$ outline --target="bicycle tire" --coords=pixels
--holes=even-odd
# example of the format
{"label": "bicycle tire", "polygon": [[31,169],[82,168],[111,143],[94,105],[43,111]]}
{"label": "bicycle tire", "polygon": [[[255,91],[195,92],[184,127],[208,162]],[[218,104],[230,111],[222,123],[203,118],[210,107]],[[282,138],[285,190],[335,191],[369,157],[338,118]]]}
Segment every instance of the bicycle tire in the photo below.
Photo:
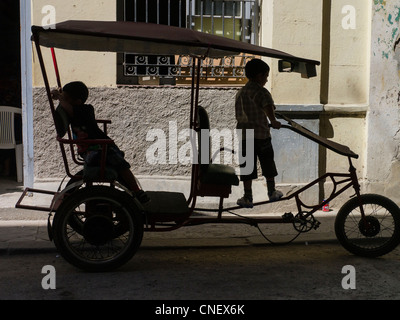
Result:
{"label": "bicycle tire", "polygon": [[[353,254],[366,257],[376,257],[384,255],[395,249],[400,242],[400,209],[393,201],[383,196],[375,194],[365,194],[358,198],[353,198],[346,202],[339,211],[335,220],[335,233],[337,238],[343,247]],[[364,219],[361,215],[360,203],[360,199],[365,213]]]}
{"label": "bicycle tire", "polygon": [[[88,271],[102,272],[116,269],[130,260],[139,249],[143,236],[143,223],[142,214],[128,194],[110,187],[102,186],[90,186],[76,191],[66,198],[61,204],[55,214],[53,222],[53,234],[56,247],[63,258],[76,267]],[[83,222],[83,228],[77,232],[74,226],[70,225],[74,215],[80,215]]]}

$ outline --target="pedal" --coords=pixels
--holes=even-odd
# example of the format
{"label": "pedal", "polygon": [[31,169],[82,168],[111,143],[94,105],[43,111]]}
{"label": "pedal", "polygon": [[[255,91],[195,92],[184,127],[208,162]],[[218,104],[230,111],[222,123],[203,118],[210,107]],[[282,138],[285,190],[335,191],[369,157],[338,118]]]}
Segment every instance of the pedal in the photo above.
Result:
{"label": "pedal", "polygon": [[312,226],[314,230],[317,230],[321,224],[322,223],[317,220],[314,220],[313,225]]}

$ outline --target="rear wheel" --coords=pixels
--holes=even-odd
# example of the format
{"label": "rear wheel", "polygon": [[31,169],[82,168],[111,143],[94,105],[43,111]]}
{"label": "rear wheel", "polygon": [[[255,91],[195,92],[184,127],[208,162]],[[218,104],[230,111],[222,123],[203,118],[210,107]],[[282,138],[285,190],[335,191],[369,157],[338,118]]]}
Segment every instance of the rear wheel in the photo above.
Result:
{"label": "rear wheel", "polygon": [[[339,211],[335,221],[335,232],[338,239],[345,249],[354,254],[367,257],[376,257],[381,256],[390,252],[400,243],[400,209],[394,202],[387,198],[379,195],[371,194],[361,195],[361,200],[356,197],[348,201]],[[364,217],[362,217],[360,206],[360,200],[364,211]]]}
{"label": "rear wheel", "polygon": [[[131,259],[138,249],[142,241],[143,233],[142,213],[138,210],[132,198],[125,193],[111,187],[99,186],[93,186],[77,190],[62,202],[55,215],[53,223],[53,232],[55,244],[60,253],[68,262],[77,267],[89,271],[107,271],[120,267]],[[78,229],[76,221],[80,221]]]}

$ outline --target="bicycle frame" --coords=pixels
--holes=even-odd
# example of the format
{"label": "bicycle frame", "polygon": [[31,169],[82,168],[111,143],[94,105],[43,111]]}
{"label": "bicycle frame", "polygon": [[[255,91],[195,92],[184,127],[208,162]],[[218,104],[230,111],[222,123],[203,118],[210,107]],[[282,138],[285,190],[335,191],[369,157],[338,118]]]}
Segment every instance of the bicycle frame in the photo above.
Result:
{"label": "bicycle frame", "polygon": [[[288,196],[282,198],[276,202],[288,201],[294,199],[298,212],[297,219],[306,220],[325,205],[353,186],[356,196],[360,199],[360,185],[357,176],[356,169],[352,164],[351,158],[348,156],[349,164],[349,173],[327,173],[316,179]],[[171,225],[168,228],[166,223],[162,225],[166,227],[158,230],[154,227],[147,228],[147,231],[170,231],[185,226],[192,226],[210,223],[242,223],[252,225],[264,223],[292,223],[293,219],[277,216],[247,216],[223,217],[222,213],[230,213],[243,207],[238,206],[223,208],[223,201],[220,201],[218,209],[198,208],[195,207],[195,201],[193,201],[188,219],[180,224]],[[333,183],[333,190],[327,199],[315,205],[307,205],[300,199],[300,195],[304,192],[329,177]],[[217,217],[191,217],[194,212],[202,212],[217,213]],[[255,202],[253,207],[267,205],[273,203],[270,201]],[[360,208],[362,216],[364,217],[363,207],[360,202]]]}

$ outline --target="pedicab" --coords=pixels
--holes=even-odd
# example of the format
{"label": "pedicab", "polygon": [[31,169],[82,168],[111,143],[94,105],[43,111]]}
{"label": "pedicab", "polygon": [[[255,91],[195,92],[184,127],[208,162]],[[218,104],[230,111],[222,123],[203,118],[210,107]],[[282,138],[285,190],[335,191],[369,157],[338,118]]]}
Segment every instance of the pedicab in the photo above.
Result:
{"label": "pedicab", "polygon": [[[351,161],[359,157],[350,148],[315,134],[284,115],[279,116],[288,123],[282,124],[283,129],[291,130],[348,159],[349,171],[345,173],[327,173],[291,194],[282,197],[279,202],[293,200],[297,209],[296,213],[286,213],[281,216],[271,215],[246,215],[234,214],[241,206],[226,207],[223,202],[232,192],[232,187],[240,184],[233,167],[223,164],[212,163],[210,155],[200,156],[203,144],[198,140],[198,161],[193,161],[191,169],[191,185],[188,199],[183,193],[166,191],[147,191],[151,201],[143,206],[118,179],[116,172],[106,166],[106,149],[113,140],[74,140],[68,123],[64,123],[68,133],[66,138],[56,136],[69,180],[65,188],[54,192],[26,187],[15,207],[49,212],[48,233],[62,257],[74,266],[89,271],[107,271],[120,267],[131,259],[140,247],[144,232],[164,232],[195,225],[224,223],[245,224],[258,227],[263,224],[287,224],[300,234],[318,228],[320,222],[313,216],[319,209],[348,189],[353,188],[355,195],[340,208],[335,220],[335,231],[337,238],[344,248],[354,254],[367,257],[377,257],[391,252],[400,243],[400,209],[394,202],[384,196],[373,194],[361,194],[356,170]],[[56,110],[51,95],[51,91],[41,47],[51,48],[58,88],[62,88],[54,48],[79,51],[124,52],[139,54],[172,55],[186,55],[192,57],[191,76],[191,98],[189,102],[189,127],[201,136],[199,131],[210,130],[209,118],[205,107],[199,106],[199,92],[201,72],[201,61],[206,58],[217,58],[245,53],[279,60],[279,71],[299,72],[305,77],[315,77],[318,61],[297,57],[284,52],[182,28],[161,25],[127,22],[81,21],[67,21],[56,24],[53,28],[45,29],[39,26],[32,26],[32,39],[35,45],[53,118]],[[334,186],[331,194],[323,201],[313,206],[303,202],[300,196],[304,191],[329,178]],[[79,143],[98,144],[102,146],[102,157],[99,167],[87,167],[78,157],[76,147]],[[24,198],[31,193],[49,194],[52,199],[50,206],[32,206],[24,203]],[[219,201],[218,209],[196,208],[196,200],[200,197],[216,197]],[[78,173],[71,173],[67,153],[71,155],[73,161],[81,167]],[[270,201],[255,202],[254,207],[266,208]],[[100,121],[106,130],[111,121]]]}

